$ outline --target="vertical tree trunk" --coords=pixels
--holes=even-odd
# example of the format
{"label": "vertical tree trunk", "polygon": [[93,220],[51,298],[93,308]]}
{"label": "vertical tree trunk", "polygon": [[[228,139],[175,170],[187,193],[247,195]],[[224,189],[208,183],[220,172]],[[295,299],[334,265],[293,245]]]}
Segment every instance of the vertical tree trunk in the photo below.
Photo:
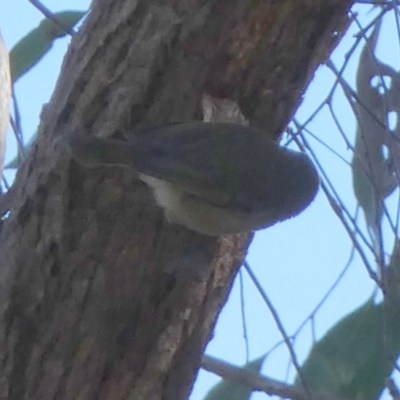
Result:
{"label": "vertical tree trunk", "polygon": [[137,126],[201,119],[200,97],[204,94],[236,100],[247,119],[276,137],[289,121],[314,70],[328,55],[346,27],[350,0],[293,0],[252,2],[247,0],[177,1],[147,0],[94,0],[91,10],[78,35],[74,37],[62,67],[62,72],[51,101],[43,110],[39,138],[17,175],[13,205],[2,227],[0,260],[1,272],[1,399],[185,399],[190,391],[203,352],[251,239],[251,234],[218,238],[204,237],[165,222],[145,185],[135,180],[133,172],[116,169],[85,169],[70,160],[63,137],[69,132],[88,132],[101,136],[128,134]]}

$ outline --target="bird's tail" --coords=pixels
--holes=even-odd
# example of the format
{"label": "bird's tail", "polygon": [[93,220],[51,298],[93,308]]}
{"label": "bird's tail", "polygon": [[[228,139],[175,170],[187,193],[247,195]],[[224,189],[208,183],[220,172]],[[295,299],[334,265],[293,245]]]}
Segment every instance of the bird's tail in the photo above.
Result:
{"label": "bird's tail", "polygon": [[79,163],[85,166],[91,167],[100,166],[121,166],[135,168],[137,167],[137,158],[135,155],[135,150],[133,144],[123,140],[100,138],[79,134],[69,136],[68,142],[73,158]]}

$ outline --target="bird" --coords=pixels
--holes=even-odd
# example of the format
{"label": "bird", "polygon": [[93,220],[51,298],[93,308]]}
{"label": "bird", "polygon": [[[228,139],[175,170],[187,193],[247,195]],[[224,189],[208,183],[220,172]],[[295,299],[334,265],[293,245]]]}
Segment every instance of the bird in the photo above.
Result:
{"label": "bird", "polygon": [[67,140],[72,156],[78,164],[88,167],[109,166],[131,168],[140,180],[146,183],[153,192],[156,203],[164,209],[166,219],[171,223],[175,223],[202,234],[216,236],[249,232],[266,228],[297,215],[307,207],[315,197],[319,186],[319,178],[315,166],[307,155],[278,145],[259,128],[234,123],[204,122],[199,121],[139,128],[125,140],[113,138],[102,138],[76,132],[69,134]]}

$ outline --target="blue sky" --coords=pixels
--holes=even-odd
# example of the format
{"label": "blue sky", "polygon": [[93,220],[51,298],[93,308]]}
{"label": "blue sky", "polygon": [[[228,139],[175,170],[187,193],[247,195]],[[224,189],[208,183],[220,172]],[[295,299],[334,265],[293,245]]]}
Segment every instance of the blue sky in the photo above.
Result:
{"label": "blue sky", "polygon": [[[288,333],[292,334],[310,313],[335,280],[349,259],[352,245],[343,227],[330,208],[324,194],[320,192],[313,204],[299,216],[256,234],[247,259],[275,306]],[[22,117],[22,126],[26,139],[36,130],[42,105],[48,101],[54,87],[68,43],[68,39],[57,41],[52,50],[40,63],[17,83],[16,90]],[[340,284],[318,312],[314,321],[316,337],[320,337],[343,316],[364,302],[372,294],[373,286],[357,254]],[[219,318],[214,337],[209,344],[207,353],[239,365],[245,363],[245,346],[242,327],[239,283],[238,278],[230,297]],[[251,360],[265,353],[274,345],[282,339],[265,304],[243,270],[246,323],[248,332]],[[0,16],[0,28],[9,49],[44,18],[27,0],[0,0],[3,11]],[[310,138],[312,144],[328,173],[350,210],[355,211],[356,203],[352,192],[350,168],[330,152]],[[320,66],[297,114],[300,121],[306,119],[323,98],[333,81],[332,73]],[[323,111],[313,121],[310,127],[314,134],[340,152],[347,160],[351,160],[351,152],[340,137],[327,112]],[[289,355],[283,345],[271,353],[264,364],[263,373],[271,377],[284,380],[287,375]],[[343,97],[338,95],[334,103],[351,142],[354,138],[355,122]],[[193,400],[200,400],[218,378],[212,374],[201,371],[191,396]],[[43,1],[52,11],[71,10],[85,10],[90,2],[86,0]],[[296,340],[295,348],[300,362],[306,357],[312,342],[311,326],[307,325]],[[385,61],[393,65],[399,65],[399,50],[393,51],[393,40],[381,40],[380,49]],[[351,43],[353,31],[348,34],[334,54],[334,59],[340,66]],[[15,145],[11,132],[9,136],[6,161],[15,156]],[[346,78],[353,82],[357,59],[356,55],[346,73]],[[369,7],[359,7],[361,21],[369,20],[372,15],[365,12]],[[384,35],[393,35],[393,29],[389,20],[384,26]],[[265,395],[257,394],[253,398],[265,398]],[[288,378],[295,376],[291,367]]]}

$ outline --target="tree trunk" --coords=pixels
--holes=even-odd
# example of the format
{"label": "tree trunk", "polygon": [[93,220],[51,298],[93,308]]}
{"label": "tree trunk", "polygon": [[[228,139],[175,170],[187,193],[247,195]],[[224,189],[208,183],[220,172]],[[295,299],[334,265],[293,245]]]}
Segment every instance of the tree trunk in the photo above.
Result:
{"label": "tree trunk", "polygon": [[251,239],[251,234],[217,238],[205,237],[167,223],[144,184],[136,180],[132,172],[118,169],[85,169],[72,161],[62,136],[70,132],[87,132],[102,136],[129,134],[135,127],[202,118],[200,99],[206,93],[216,98],[230,98],[238,103],[246,118],[276,138],[288,122],[317,66],[325,60],[346,28],[351,0],[285,0],[281,1],[219,0],[200,1],[154,0],[94,0],[89,14],[78,34],[74,37],[64,61],[60,77],[50,103],[44,107],[37,142],[17,174],[12,207],[1,228],[1,329],[1,399],[89,399],[180,400],[188,397],[205,347],[212,334],[216,319],[226,299]]}

